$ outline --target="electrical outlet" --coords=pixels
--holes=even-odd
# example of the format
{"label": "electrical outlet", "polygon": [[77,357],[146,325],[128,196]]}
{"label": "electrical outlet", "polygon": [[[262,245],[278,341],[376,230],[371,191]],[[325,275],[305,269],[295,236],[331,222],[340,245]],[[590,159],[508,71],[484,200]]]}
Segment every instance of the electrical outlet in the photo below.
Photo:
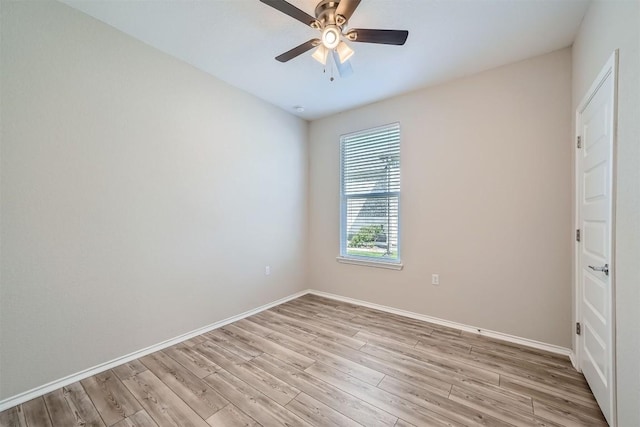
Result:
{"label": "electrical outlet", "polygon": [[432,285],[439,285],[439,274],[432,274]]}
{"label": "electrical outlet", "polygon": [[272,273],[271,272],[270,266],[265,266],[265,275],[268,276]]}

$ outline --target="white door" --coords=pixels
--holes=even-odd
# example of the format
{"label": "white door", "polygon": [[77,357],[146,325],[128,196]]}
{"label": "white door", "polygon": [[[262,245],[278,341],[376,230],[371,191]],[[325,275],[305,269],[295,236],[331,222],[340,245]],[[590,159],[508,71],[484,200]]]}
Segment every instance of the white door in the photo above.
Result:
{"label": "white door", "polygon": [[578,280],[577,307],[581,333],[578,339],[578,351],[579,365],[597,400],[607,421],[614,426],[615,404],[615,372],[614,368],[615,332],[614,291],[613,228],[614,184],[613,177],[616,107],[616,70],[617,54],[614,54],[596,80],[586,97],[577,110],[576,121],[580,147],[577,152],[577,216],[580,235],[577,254]]}

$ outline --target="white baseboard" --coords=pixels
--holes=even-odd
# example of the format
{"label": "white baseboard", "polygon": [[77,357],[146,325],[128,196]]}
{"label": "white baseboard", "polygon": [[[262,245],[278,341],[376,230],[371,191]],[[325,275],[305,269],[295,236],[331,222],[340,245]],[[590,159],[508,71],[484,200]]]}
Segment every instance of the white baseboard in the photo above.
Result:
{"label": "white baseboard", "polygon": [[309,290],[304,290],[237,315],[225,319],[148,347],[117,358],[54,381],[45,384],[0,401],[0,412],[60,388],[123,364],[155,352],[174,345],[199,335],[261,312],[275,306],[299,297],[310,292]]}
{"label": "white baseboard", "polygon": [[516,336],[467,325],[417,313],[351,298],[314,290],[309,290],[308,293],[336,300],[363,306],[411,318],[444,326],[480,335],[512,343],[537,349],[565,356],[571,358],[572,351],[568,348]]}
{"label": "white baseboard", "polygon": [[569,358],[574,368],[575,369],[580,372],[580,370],[578,367],[578,365],[576,357],[576,353],[572,350],[571,349],[569,356]]}

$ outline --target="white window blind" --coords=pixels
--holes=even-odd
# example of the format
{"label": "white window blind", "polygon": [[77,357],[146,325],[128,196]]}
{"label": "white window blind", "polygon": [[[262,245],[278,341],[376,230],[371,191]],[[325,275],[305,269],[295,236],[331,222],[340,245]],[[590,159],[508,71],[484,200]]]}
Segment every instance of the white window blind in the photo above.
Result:
{"label": "white window blind", "polygon": [[399,262],[399,207],[400,185],[400,130],[399,123],[389,125],[341,136],[341,256],[384,262]]}

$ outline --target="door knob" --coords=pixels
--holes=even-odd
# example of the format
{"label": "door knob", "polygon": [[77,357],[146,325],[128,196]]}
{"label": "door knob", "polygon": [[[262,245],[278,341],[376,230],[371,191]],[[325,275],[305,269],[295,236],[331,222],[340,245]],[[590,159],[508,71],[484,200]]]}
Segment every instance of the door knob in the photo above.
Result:
{"label": "door knob", "polygon": [[603,265],[605,266],[600,267],[596,267],[589,265],[588,267],[595,271],[600,271],[604,273],[604,274],[608,276],[609,274],[609,269],[608,264]]}

